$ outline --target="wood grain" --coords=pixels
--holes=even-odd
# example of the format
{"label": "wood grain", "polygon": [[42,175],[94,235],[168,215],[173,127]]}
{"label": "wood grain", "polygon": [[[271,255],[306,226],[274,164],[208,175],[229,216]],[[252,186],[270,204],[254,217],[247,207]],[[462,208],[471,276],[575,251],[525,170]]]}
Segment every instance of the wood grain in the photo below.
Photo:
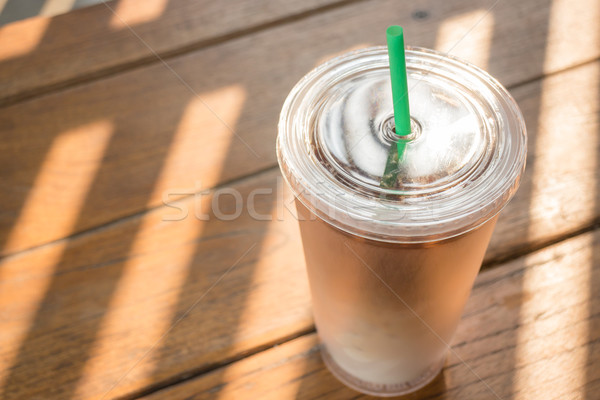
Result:
{"label": "wood grain", "polygon": [[[217,189],[212,195],[193,196],[72,238],[6,257],[0,264],[0,302],[1,318],[0,398],[100,398],[110,389],[109,398],[138,392],[149,386],[171,382],[192,372],[205,370],[224,360],[234,359],[248,352],[311,328],[312,319],[297,226],[280,197],[282,183],[276,170],[272,170]],[[598,188],[600,144],[598,138],[600,108],[597,97],[600,62],[595,62],[528,84],[514,91],[530,127],[529,165],[520,190],[501,216],[486,259],[497,259],[590,226],[597,219],[600,201]],[[516,310],[521,307],[518,295],[506,299]],[[489,272],[479,282],[492,281],[498,272]],[[229,220],[228,216],[235,216],[237,203],[242,205],[240,217]],[[237,202],[231,188],[239,192],[242,203]],[[571,141],[562,140],[565,131],[570,132]],[[481,318],[493,318],[493,314],[484,313]],[[105,129],[101,123],[93,129]],[[199,301],[188,314],[187,309]]]}
{"label": "wood grain", "polygon": [[[600,285],[600,231],[578,236],[480,274],[455,338],[443,372],[428,387],[402,399],[485,399],[500,398],[517,400],[595,398],[600,377],[600,293],[596,290]],[[338,382],[325,368],[319,356],[316,335],[312,333],[191,380],[143,398],[147,400],[164,399],[277,399],[364,399],[373,397],[360,395]]]}
{"label": "wood grain", "polygon": [[[382,44],[382,28],[393,23],[404,23],[411,44],[448,50],[486,67],[505,84],[512,85],[598,57],[600,47],[596,35],[597,7],[595,2],[579,2],[565,7],[562,1],[555,1],[551,10],[548,0],[498,2],[488,14],[489,2],[477,0],[445,2],[419,1],[407,7],[390,0],[382,0],[348,5],[171,59],[168,65],[187,83],[187,87],[163,65],[155,64],[0,110],[0,128],[4,135],[0,148],[0,181],[4,192],[0,224],[0,254],[9,254],[67,236],[160,205],[165,192],[197,191],[275,165],[274,144],[278,114],[287,92],[300,77],[321,61],[346,50],[371,44]],[[535,125],[540,105],[534,96],[527,122]],[[61,151],[64,135],[71,137],[79,151]],[[426,19],[414,19],[414,11],[424,11]],[[552,56],[545,57],[547,47]]]}
{"label": "wood grain", "polygon": [[[311,329],[310,303],[296,222],[289,213],[290,199],[281,198],[283,182],[275,169],[216,189],[212,194],[189,197],[144,214],[113,223],[101,229],[5,258],[0,265],[0,308],[3,312],[0,347],[3,351],[0,381],[5,383],[2,398],[35,398],[50,387],[57,388],[48,398],[99,398],[114,385],[109,398],[138,392],[149,386],[165,384],[195,371],[203,371],[224,360],[235,359],[249,351]],[[600,198],[598,189],[600,144],[597,139],[600,110],[598,101],[593,99],[598,87],[599,61],[523,86],[514,92],[530,125],[529,165],[520,190],[501,216],[487,256],[488,262],[590,226],[598,217]],[[521,303],[517,283],[505,299],[517,318]],[[505,268],[486,272],[478,284],[490,283],[513,270]],[[494,313],[481,313],[476,321],[485,318],[485,326],[494,327]],[[491,300],[474,293],[475,305],[488,306]],[[537,124],[539,102],[545,103],[542,115],[551,116]],[[560,163],[548,163],[564,152],[571,154]],[[482,328],[465,323],[462,327],[475,334]],[[559,140],[569,127],[573,142]],[[549,291],[548,304],[563,294]],[[467,315],[480,311],[468,308]],[[579,268],[577,260],[568,262]],[[491,339],[485,349],[496,343]],[[582,294],[586,290],[570,289]],[[200,300],[187,315],[187,310]],[[148,356],[136,363],[149,350]],[[176,322],[175,328],[166,332]]]}
{"label": "wood grain", "polygon": [[[372,2],[345,7],[173,59],[173,67],[200,95],[201,101],[161,65],[150,66],[0,110],[2,207],[0,215],[5,255],[56,239],[48,245],[6,256],[0,263],[0,399],[91,399],[127,397],[209,369],[310,329],[312,320],[297,227],[279,199],[278,174],[273,169],[242,180],[238,177],[272,167],[276,118],[283,98],[294,81],[320,60],[343,48],[378,41],[377,25],[405,14],[386,1],[376,13]],[[536,367],[544,366],[554,398],[577,385],[592,394],[595,370],[584,373],[584,378],[558,374],[554,363],[579,366],[598,355],[596,345],[583,349],[585,336],[597,332],[596,317],[583,329],[584,304],[589,293],[598,293],[597,271],[586,281],[584,252],[597,261],[597,244],[586,249],[575,246],[569,251],[556,250],[558,270],[536,269],[546,258],[527,258],[527,269],[517,262],[481,275],[479,286],[493,285],[493,299],[477,288],[471,300],[457,345],[463,357],[496,386],[524,393],[541,379]],[[486,259],[490,262],[590,227],[599,218],[599,62],[593,62],[517,88],[513,93],[522,107],[530,132],[528,167],[521,189],[500,220]],[[540,3],[511,3],[510,11],[499,2],[494,11],[507,20],[495,31],[489,67],[506,83],[518,83],[550,70],[584,61],[583,51],[575,49],[561,61],[544,62],[540,44],[545,26],[537,18],[550,12]],[[457,388],[455,398],[476,398],[488,393],[451,358],[446,388]],[[412,23],[422,42],[434,42],[436,22],[455,12],[457,18],[473,10],[471,4]],[[218,369],[210,374],[210,390],[216,393],[238,375],[233,369]],[[140,213],[161,204],[164,194],[173,199],[225,183],[224,189]],[[221,214],[232,215],[237,209],[230,187],[239,191],[244,208],[240,217],[230,221],[216,219],[212,200]],[[286,390],[311,398],[320,382],[293,383]],[[336,25],[362,26],[361,21],[373,21],[354,34],[334,36]],[[258,153],[259,159],[206,108],[206,103]],[[284,357],[313,349],[314,338],[307,337]],[[510,67],[511,47],[520,51],[522,69]],[[226,390],[251,390],[253,384],[241,378]],[[594,9],[591,3],[573,30],[584,27]],[[510,322],[528,327],[526,333],[497,324]],[[102,227],[66,240],[57,239],[98,225]],[[561,48],[565,41],[553,33],[550,48]],[[314,357],[315,375],[330,379]],[[590,49],[594,35],[581,35],[577,38]],[[479,57],[466,38],[464,54]],[[287,39],[297,45],[298,53],[281,46]],[[187,208],[187,218],[172,222],[181,208]],[[554,304],[577,309],[554,314]],[[278,380],[262,380],[277,394]],[[598,314],[595,300],[587,305],[591,316]],[[576,350],[563,354],[555,347],[559,344]],[[523,14],[537,23],[523,28]],[[252,192],[256,214],[247,211]],[[532,348],[517,346],[522,335]],[[542,384],[532,399],[546,393]],[[548,326],[536,324],[549,314]],[[283,353],[266,352],[275,360]],[[213,215],[207,222],[195,215]],[[551,347],[542,337],[548,332]]]}
{"label": "wood grain", "polygon": [[338,3],[332,0],[313,0],[298,2],[291,2],[272,0],[248,1],[238,1],[225,7],[221,3],[212,1],[170,0],[149,0],[141,4],[130,0],[113,1],[85,8],[54,17],[38,17],[16,22],[0,28],[0,105],[95,77],[112,73],[126,67],[158,61],[152,51],[164,57],[227,40],[231,36],[240,35],[263,26],[268,26],[278,20],[288,18]]}

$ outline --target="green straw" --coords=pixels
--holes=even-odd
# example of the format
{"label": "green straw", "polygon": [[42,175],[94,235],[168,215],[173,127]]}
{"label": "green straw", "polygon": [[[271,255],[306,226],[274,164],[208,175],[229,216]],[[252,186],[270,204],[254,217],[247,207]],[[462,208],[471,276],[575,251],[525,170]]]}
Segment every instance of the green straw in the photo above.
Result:
{"label": "green straw", "polygon": [[[409,105],[407,79],[403,30],[401,26],[393,25],[388,27],[386,32],[389,58],[392,92],[394,116],[396,135],[405,136],[411,134],[411,126]],[[398,155],[400,159],[402,158],[406,143],[402,140],[398,140]]]}
{"label": "green straw", "polygon": [[402,160],[403,160],[407,142],[403,137],[411,133],[411,126],[408,96],[407,78],[403,32],[403,28],[399,26],[389,26],[386,32],[388,48],[391,82],[392,90],[395,131],[398,136],[401,136],[397,142],[397,146],[391,146],[388,153],[385,169],[380,182],[381,188],[395,188],[398,184],[398,177],[400,173]]}

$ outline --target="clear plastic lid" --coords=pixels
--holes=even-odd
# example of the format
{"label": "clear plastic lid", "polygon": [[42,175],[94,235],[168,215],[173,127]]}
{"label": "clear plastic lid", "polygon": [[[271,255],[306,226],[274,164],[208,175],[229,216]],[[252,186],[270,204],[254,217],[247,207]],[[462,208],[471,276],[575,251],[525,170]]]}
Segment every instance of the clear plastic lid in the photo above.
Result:
{"label": "clear plastic lid", "polygon": [[[526,149],[526,131],[522,115],[512,97],[496,80],[480,69],[461,60],[429,50],[414,48],[406,50],[412,134],[401,138],[395,135],[387,48],[375,47],[349,53],[326,62],[309,73],[293,88],[284,104],[280,119],[277,149],[279,162],[285,178],[298,199],[318,217],[351,234],[385,242],[416,243],[450,238],[473,229],[496,215],[514,194],[525,165]],[[398,157],[397,140],[405,141],[405,152]]]}

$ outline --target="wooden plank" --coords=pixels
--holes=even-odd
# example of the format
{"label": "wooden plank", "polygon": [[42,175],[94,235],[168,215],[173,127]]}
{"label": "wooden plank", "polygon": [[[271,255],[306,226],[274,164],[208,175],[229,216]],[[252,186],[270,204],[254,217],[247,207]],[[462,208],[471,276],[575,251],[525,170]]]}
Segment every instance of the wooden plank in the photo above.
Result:
{"label": "wooden plank", "polygon": [[[278,20],[287,21],[346,4],[352,5],[327,17],[324,31],[309,35],[311,44],[315,43],[316,34],[332,39],[328,47],[328,53],[369,43],[382,43],[382,28],[391,23],[400,23],[406,27],[410,44],[449,50],[486,67],[488,53],[493,54],[489,67],[493,73],[509,83],[565,68],[600,56],[598,45],[591,33],[599,14],[592,0],[570,4],[564,1],[539,0],[526,2],[508,1],[496,3],[489,0],[457,0],[441,4],[432,0],[421,0],[411,3],[410,8],[391,1],[373,1],[353,6],[358,0],[314,0],[299,2],[268,0],[253,2],[239,1],[223,8],[218,2],[181,0],[153,0],[144,2],[143,7],[131,0],[107,2],[119,17],[102,4],[51,18],[40,17],[14,23],[0,28],[0,105],[130,67],[157,60],[146,46],[128,29],[127,24],[157,53],[164,57],[214,44],[276,24]],[[291,42],[288,47],[301,51],[304,58],[315,63],[314,53]],[[545,48],[550,42],[556,49],[550,57],[545,57]],[[343,22],[351,19],[353,30],[345,29]],[[463,35],[476,23],[475,28],[462,40]],[[485,12],[493,5],[493,10],[484,18]],[[286,52],[281,44],[276,52]],[[552,31],[547,28],[550,21],[554,24]],[[253,46],[259,45],[261,41],[253,41]],[[462,44],[453,47],[460,39]]]}
{"label": "wooden plank", "polygon": [[[251,350],[310,329],[312,322],[301,248],[295,220],[289,216],[281,199],[277,170],[272,170],[221,188],[211,214],[212,196],[195,196],[176,202],[177,207],[163,207],[72,238],[7,257],[0,263],[0,388],[0,399],[49,397],[65,399],[75,394],[84,398],[100,398],[116,383],[108,398],[138,392],[147,386],[170,381],[194,371],[207,369],[222,361],[239,357]],[[600,203],[598,162],[600,158],[598,85],[600,74],[599,61],[526,85],[514,91],[530,126],[529,166],[520,191],[503,213],[487,255],[488,261],[524,250],[524,246],[545,242],[590,225],[597,219]],[[235,215],[236,199],[229,189],[240,191],[242,214],[234,220],[216,220],[216,214]],[[492,281],[506,271],[486,274],[479,282]],[[167,221],[179,215],[183,206],[189,211],[183,221]],[[182,316],[186,316],[171,331],[167,329]],[[202,301],[188,314],[184,314],[198,299]],[[570,141],[563,140],[565,131],[570,133]],[[204,214],[213,216],[206,222]],[[233,264],[234,268],[220,279]]]}
{"label": "wooden plank", "polygon": [[[410,44],[449,49],[453,43],[452,52],[488,68],[506,84],[510,85],[597,57],[600,47],[594,34],[598,13],[596,2],[579,2],[565,6],[556,0],[551,11],[547,0],[524,2],[516,0],[497,2],[491,13],[485,14],[491,4],[482,0],[455,1],[439,3],[421,0],[408,7],[391,0],[378,0],[340,8],[169,60],[170,65],[201,98],[195,97],[164,65],[153,65],[0,110],[0,128],[4,135],[0,147],[0,180],[4,195],[0,217],[0,254],[9,254],[67,236],[161,204],[164,191],[195,190],[198,181],[204,189],[275,164],[274,144],[278,114],[285,96],[297,79],[322,60],[352,48],[382,43],[382,26],[399,22],[406,26]],[[535,124],[540,105],[535,97],[530,100],[529,125]],[[429,13],[426,19],[413,19],[410,14],[418,10]],[[222,121],[234,129],[245,144],[224,125]],[[544,57],[546,47],[552,56]]]}
{"label": "wooden plank", "polygon": [[[430,385],[405,399],[478,399],[509,398],[515,400],[597,398],[599,394],[600,363],[600,276],[600,230],[578,236],[480,274],[442,373]],[[167,388],[143,398],[147,400],[167,398],[176,400],[227,399],[365,399],[374,397],[360,395],[338,382],[326,369],[319,356],[316,334],[311,334],[257,354],[178,385]]]}
{"label": "wooden plank", "polygon": [[215,1],[167,0],[154,0],[139,2],[129,0],[107,1],[107,6],[100,4],[53,17],[38,17],[16,22],[0,28],[0,105],[60,87],[117,71],[125,66],[131,66],[157,60],[156,56],[129,30],[128,25],[155,52],[165,57],[193,48],[202,47],[272,24],[276,21],[347,1],[319,0],[292,2],[271,0],[229,2],[227,8]]}

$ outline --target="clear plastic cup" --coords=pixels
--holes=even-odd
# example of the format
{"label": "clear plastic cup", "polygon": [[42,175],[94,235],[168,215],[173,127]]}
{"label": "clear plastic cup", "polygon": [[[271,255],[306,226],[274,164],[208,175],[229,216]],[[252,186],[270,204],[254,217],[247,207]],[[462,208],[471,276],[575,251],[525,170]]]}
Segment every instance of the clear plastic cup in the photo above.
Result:
{"label": "clear plastic cup", "polygon": [[[375,47],[349,53],[326,62],[306,75],[290,92],[281,114],[277,147],[278,160],[285,179],[295,195],[318,334],[325,364],[342,382],[359,391],[384,397],[412,392],[430,382],[442,368],[447,350],[481,264],[499,212],[516,192],[526,159],[526,131],[521,113],[509,93],[487,73],[463,61],[429,50],[415,48],[406,50],[412,133],[405,137],[395,136],[387,48]],[[396,141],[405,141],[405,152],[399,157]]]}

